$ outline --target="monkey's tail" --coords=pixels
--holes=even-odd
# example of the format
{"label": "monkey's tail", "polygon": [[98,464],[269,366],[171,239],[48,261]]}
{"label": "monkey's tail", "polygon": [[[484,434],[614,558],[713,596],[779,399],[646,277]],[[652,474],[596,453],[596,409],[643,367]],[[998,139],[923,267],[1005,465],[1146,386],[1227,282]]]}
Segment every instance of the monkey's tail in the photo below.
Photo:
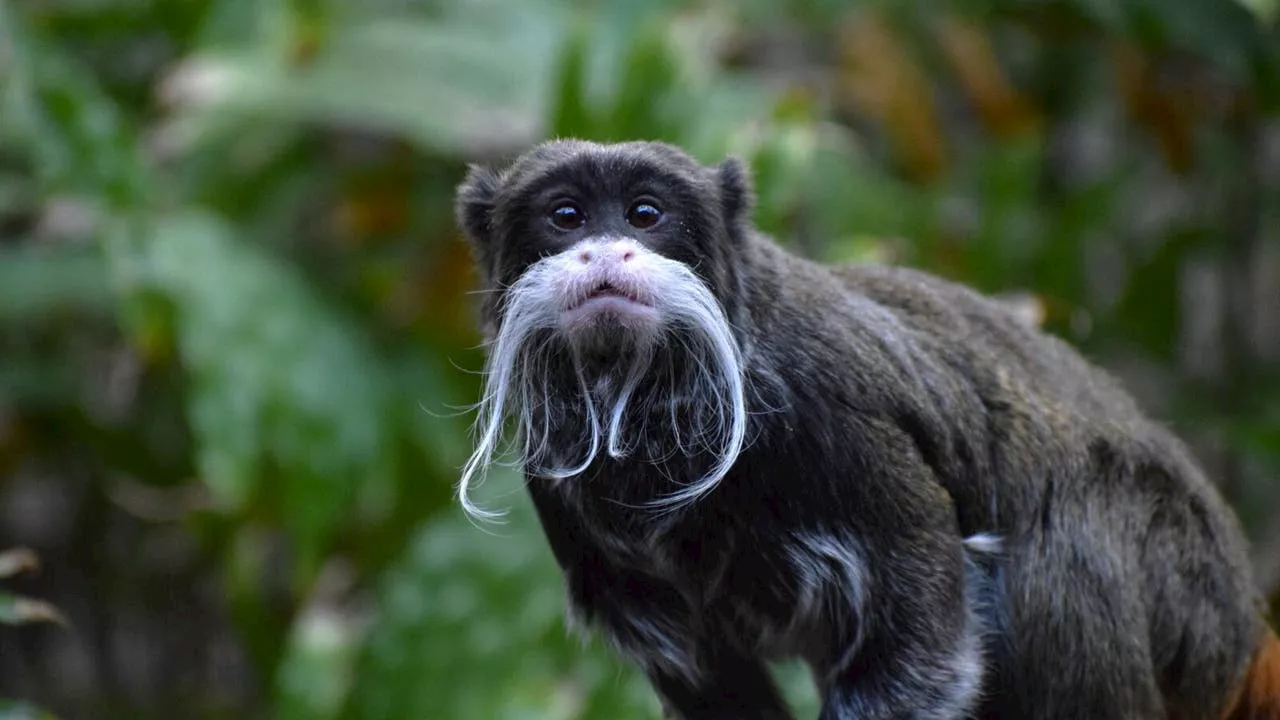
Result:
{"label": "monkey's tail", "polygon": [[1280,720],[1280,641],[1274,632],[1268,631],[1266,638],[1253,656],[1245,678],[1233,702],[1223,716],[1223,720]]}

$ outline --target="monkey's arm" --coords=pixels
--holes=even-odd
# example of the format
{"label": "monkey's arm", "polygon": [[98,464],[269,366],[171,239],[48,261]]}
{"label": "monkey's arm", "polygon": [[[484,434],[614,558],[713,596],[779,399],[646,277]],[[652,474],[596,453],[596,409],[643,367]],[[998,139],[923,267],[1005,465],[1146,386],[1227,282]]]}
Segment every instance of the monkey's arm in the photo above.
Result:
{"label": "monkey's arm", "polygon": [[565,508],[560,497],[535,480],[527,485],[546,536],[566,579],[570,609],[579,621],[601,630],[610,642],[642,668],[658,694],[668,717],[690,720],[789,720],[793,719],[764,663],[742,654],[698,627],[689,610],[688,600],[664,580],[616,565],[606,558],[573,513]]}

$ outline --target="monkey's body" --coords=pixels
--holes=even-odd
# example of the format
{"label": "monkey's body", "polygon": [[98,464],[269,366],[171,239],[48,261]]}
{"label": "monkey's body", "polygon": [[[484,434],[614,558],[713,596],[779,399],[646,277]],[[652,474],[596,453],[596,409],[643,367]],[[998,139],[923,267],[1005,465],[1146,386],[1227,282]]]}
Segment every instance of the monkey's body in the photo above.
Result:
{"label": "monkey's body", "polygon": [[[672,716],[690,718],[790,718],[765,669],[768,660],[800,656],[812,667],[823,698],[822,718],[1217,719],[1231,707],[1267,632],[1247,566],[1243,538],[1230,512],[1176,439],[1143,416],[1122,389],[1063,343],[1021,323],[1001,306],[960,287],[915,271],[867,266],[826,267],[795,257],[755,232],[746,220],[744,179],[724,165],[715,173],[719,194],[697,202],[725,208],[722,226],[686,210],[678,216],[740,346],[749,414],[745,444],[722,479],[703,497],[660,513],[644,506],[704,473],[709,458],[701,452],[662,452],[689,419],[672,405],[635,401],[624,407],[625,427],[642,427],[651,458],[600,454],[568,478],[529,477],[528,487],[568,586],[571,613],[606,636],[645,670]],[[533,170],[595,162],[594,182],[606,198],[628,192],[608,179],[612,156],[591,145],[571,144],[550,159],[534,156]],[[550,448],[579,449],[586,410],[561,407],[548,435]],[[572,397],[573,364],[565,361],[547,376]],[[519,182],[546,182],[527,167],[507,178],[519,198]],[[645,378],[636,397],[660,397],[661,377]],[[502,276],[501,259],[487,273]],[[470,224],[473,239],[486,228]]]}
{"label": "monkey's body", "polygon": [[938,420],[897,422],[902,428],[917,425],[916,443],[930,472],[955,501],[960,534],[991,533],[1001,538],[1002,557],[993,562],[997,612],[1004,615],[987,648],[991,662],[984,717],[1218,718],[1265,631],[1259,597],[1249,576],[1245,545],[1234,518],[1178,440],[1142,415],[1126,392],[1062,342],[1008,319],[994,304],[968,291],[910,271],[863,268],[842,271],[852,290],[888,307],[920,344],[942,390],[914,399]]}

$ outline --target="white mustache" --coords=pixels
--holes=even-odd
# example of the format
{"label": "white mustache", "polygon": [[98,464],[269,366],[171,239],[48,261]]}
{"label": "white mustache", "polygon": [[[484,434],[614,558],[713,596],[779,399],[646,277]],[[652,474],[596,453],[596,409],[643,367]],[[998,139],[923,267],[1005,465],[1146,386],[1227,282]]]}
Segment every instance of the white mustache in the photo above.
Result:
{"label": "white mustache", "polygon": [[[708,286],[685,264],[639,247],[645,298],[661,317],[657,333],[631,332],[621,339],[633,353],[624,373],[597,380],[594,391],[582,358],[580,341],[561,327],[565,310],[580,299],[581,283],[576,281],[576,247],[532,264],[505,293],[500,326],[489,347],[485,365],[485,382],[474,428],[475,445],[458,482],[458,497],[465,512],[478,519],[499,519],[505,512],[482,509],[468,495],[480,483],[497,455],[510,453],[529,474],[564,479],[583,473],[596,459],[602,446],[611,458],[624,459],[642,443],[664,445],[689,453],[694,444],[714,457],[714,464],[700,477],[646,503],[653,508],[670,511],[704,496],[727,475],[743,449],[747,427],[744,356],[723,310]],[[657,403],[668,404],[670,420],[656,431],[646,424],[640,428],[638,440],[629,444],[623,439],[628,408],[651,408]],[[570,414],[559,409],[576,403],[585,418],[574,448],[550,447],[550,427]],[[564,384],[550,381],[553,364],[564,361],[567,353],[577,383],[576,394],[566,394]],[[585,446],[584,457],[568,467],[540,467],[547,454],[571,451]],[[677,421],[679,404],[692,402],[694,425],[690,432],[682,432]],[[637,398],[636,393],[646,378],[655,378],[664,368],[669,371],[670,383],[654,382],[649,396]],[[678,374],[671,363],[673,353],[679,353],[688,370]],[[500,451],[509,436],[512,441],[507,452]],[[510,435],[503,430],[510,421],[514,426]],[[653,437],[654,432],[666,432],[670,437]]]}

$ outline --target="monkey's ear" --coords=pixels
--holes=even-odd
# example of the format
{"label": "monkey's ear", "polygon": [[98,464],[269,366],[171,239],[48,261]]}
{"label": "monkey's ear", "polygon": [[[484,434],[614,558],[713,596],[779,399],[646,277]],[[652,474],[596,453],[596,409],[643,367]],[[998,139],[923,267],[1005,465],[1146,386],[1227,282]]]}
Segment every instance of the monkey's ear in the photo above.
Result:
{"label": "monkey's ear", "polygon": [[456,220],[470,242],[475,243],[485,242],[490,232],[493,209],[501,184],[501,180],[497,173],[486,167],[478,165],[470,165],[466,176],[456,191],[455,210]]}
{"label": "monkey's ear", "polygon": [[717,167],[716,172],[720,194],[722,212],[727,226],[735,227],[740,223],[747,222],[754,208],[755,198],[750,172],[743,160],[732,156],[727,158]]}
{"label": "monkey's ear", "polygon": [[501,177],[489,168],[478,165],[471,165],[465,178],[458,188],[455,197],[455,219],[472,249],[483,276],[486,280],[491,272],[492,248],[492,226],[494,207],[501,185]]}

